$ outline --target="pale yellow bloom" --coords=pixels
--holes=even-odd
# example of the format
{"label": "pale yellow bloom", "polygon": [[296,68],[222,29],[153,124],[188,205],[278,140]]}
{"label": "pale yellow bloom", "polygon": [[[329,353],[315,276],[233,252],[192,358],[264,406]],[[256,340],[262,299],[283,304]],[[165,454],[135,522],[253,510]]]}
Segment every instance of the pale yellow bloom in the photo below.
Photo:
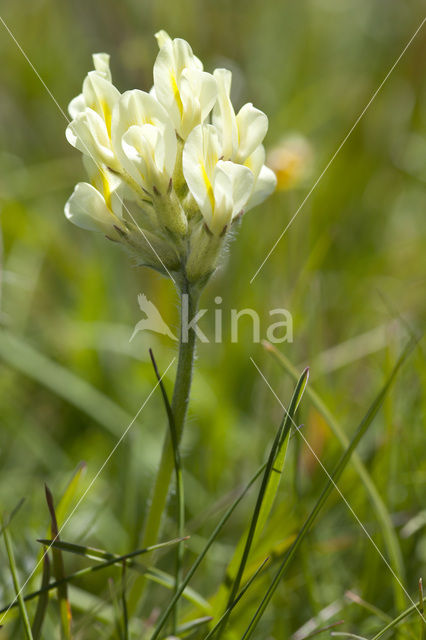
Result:
{"label": "pale yellow bloom", "polygon": [[224,159],[242,164],[250,169],[254,176],[252,191],[245,208],[246,211],[265,200],[273,191],[276,185],[276,179],[274,174],[265,164],[265,152],[262,144],[268,128],[268,120],[266,115],[250,103],[245,104],[236,114],[230,98],[232,76],[231,72],[225,69],[215,69],[214,74],[218,88],[218,98],[213,111],[212,121],[218,132],[221,142],[222,155]]}
{"label": "pale yellow bloom", "polygon": [[204,121],[212,109],[216,100],[217,92],[216,81],[212,75],[203,71],[203,66],[200,60],[194,55],[190,46],[186,41],[178,38],[173,40],[162,30],[156,35],[160,50],[154,65],[154,93],[157,99],[169,113],[177,133],[181,138],[185,140],[193,128]]}
{"label": "pale yellow bloom", "polygon": [[119,92],[112,83],[109,67],[109,56],[105,54],[94,54],[93,59],[95,70],[89,72],[84,81],[82,93],[71,101],[68,108],[69,112],[73,119],[67,128],[66,135],[69,142],[87,156],[98,159],[112,169],[118,170],[120,165],[112,147],[111,133],[112,115],[113,110],[120,96]]}
{"label": "pale yellow bloom", "polygon": [[172,122],[166,111],[153,96],[148,93],[138,90],[124,92],[117,103],[112,120],[112,133],[113,147],[120,163],[137,184],[150,193],[155,189],[162,191],[167,190],[175,165],[177,145],[176,137]]}
{"label": "pale yellow bloom", "polygon": [[184,148],[183,157],[183,172],[189,188],[199,207],[208,228],[214,235],[221,235],[237,215],[242,212],[252,191],[254,177],[250,169],[238,164],[220,159],[221,148],[217,131],[213,125],[199,125],[191,133]]}
{"label": "pale yellow bloom", "polygon": [[87,73],[81,94],[70,102],[69,111],[73,119],[66,132],[69,142],[83,153],[90,181],[78,183],[65,208],[66,217],[81,228],[101,231],[111,239],[123,243],[140,262],[165,272],[174,271],[194,282],[205,282],[214,270],[234,219],[263,201],[275,189],[276,177],[266,165],[263,142],[269,124],[266,115],[250,103],[245,104],[236,114],[230,98],[231,72],[219,68],[213,74],[207,73],[187,42],[179,38],[173,39],[163,30],[156,34],[159,50],[153,69],[154,85],[149,92],[136,89],[121,94],[112,83],[108,54],[93,55],[94,70]]}
{"label": "pale yellow bloom", "polygon": [[122,197],[125,186],[120,178],[106,168],[99,169],[91,160],[86,160],[85,164],[91,179],[91,183],[81,182],[77,184],[65,207],[65,215],[72,222],[82,228],[114,235],[114,227],[123,228],[122,217]]}

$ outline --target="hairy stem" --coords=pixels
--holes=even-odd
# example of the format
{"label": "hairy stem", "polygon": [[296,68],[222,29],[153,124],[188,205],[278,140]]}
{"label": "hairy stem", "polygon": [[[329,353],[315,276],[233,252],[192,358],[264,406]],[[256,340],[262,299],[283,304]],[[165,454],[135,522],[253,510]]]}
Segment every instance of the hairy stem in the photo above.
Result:
{"label": "hairy stem", "polygon": [[[196,313],[197,303],[196,297],[188,284],[185,282],[182,288],[181,311],[181,323],[179,347],[178,364],[172,402],[172,408],[177,436],[179,444],[182,436],[189,400],[195,351],[195,332],[190,328],[184,336],[184,323],[191,319]],[[160,529],[162,516],[165,510],[171,477],[174,467],[174,461],[173,450],[169,431],[166,431],[160,463],[155,482],[150,509],[146,523],[143,540],[143,546],[154,544],[157,541]],[[187,296],[186,301],[182,296]]]}
{"label": "hairy stem", "polygon": [[[198,292],[184,279],[180,290],[181,302],[181,316],[178,363],[172,401],[172,407],[178,444],[181,442],[189,400],[195,351],[195,345],[196,333],[188,324],[197,312],[198,298]],[[174,454],[169,430],[166,431],[161,457],[153,490],[150,505],[143,535],[142,544],[150,546],[152,541],[157,541],[159,537],[163,515],[166,510],[171,478],[174,468]],[[140,599],[143,589],[142,580],[139,589],[136,583],[133,602]]]}

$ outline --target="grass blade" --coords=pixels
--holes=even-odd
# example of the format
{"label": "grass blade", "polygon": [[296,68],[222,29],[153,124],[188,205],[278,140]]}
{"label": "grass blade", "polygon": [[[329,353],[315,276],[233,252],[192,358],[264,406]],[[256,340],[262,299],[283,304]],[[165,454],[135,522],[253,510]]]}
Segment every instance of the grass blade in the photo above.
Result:
{"label": "grass blade", "polygon": [[341,636],[339,637],[344,637],[351,638],[354,640],[367,640],[365,637],[361,636],[348,632],[331,632],[330,636],[336,637]]}
{"label": "grass blade", "polygon": [[201,626],[206,624],[211,621],[211,616],[205,616],[200,618],[195,619],[181,625],[176,629],[176,633],[178,633],[179,637],[190,633]]}
{"label": "grass blade", "polygon": [[[420,606],[415,604],[406,609],[402,612],[385,626],[370,640],[378,640],[390,630],[397,626],[401,622],[406,618],[416,611],[418,614],[422,607],[424,607],[424,602],[426,601],[426,597],[423,597],[422,603],[420,603]],[[425,622],[422,620],[423,624]]]}
{"label": "grass blade", "polygon": [[161,632],[171,612],[177,601],[181,596],[210,548],[216,539],[222,529],[236,508],[245,496],[249,490],[265,469],[266,463],[258,469],[258,470],[250,480],[233,503],[229,507],[216,526],[203,549],[181,583],[181,585],[160,617],[150,640],[156,640]]}
{"label": "grass blade", "polygon": [[11,572],[18,606],[20,611],[27,640],[33,640],[33,637],[27,611],[26,608],[19,584],[16,565],[11,540],[8,528],[8,524],[4,520],[3,525],[3,534]]}
{"label": "grass blade", "polygon": [[410,341],[395,365],[387,381],[371,405],[358,427],[349,445],[340,459],[313,508],[283,560],[273,580],[241,639],[246,640],[252,636],[282,577],[301,543],[311,528],[329,495],[342,474],[350,459],[353,452],[368,429],[381,406],[388,391],[402,365],[416,345],[416,341]]}
{"label": "grass blade", "polygon": [[309,634],[302,639],[304,640],[308,640],[334,628],[339,625],[344,624],[344,620],[338,620],[320,628],[316,629]]}
{"label": "grass blade", "polygon": [[232,611],[248,590],[256,578],[264,568],[270,559],[268,556],[261,564],[244,586],[236,597],[227,608],[223,614],[214,626],[203,640],[210,640],[214,636],[216,632],[223,624],[227,619]]}
{"label": "grass blade", "polygon": [[[162,377],[159,372],[152,350],[149,348],[149,352],[155,373],[160,387],[167,415],[173,451],[176,481],[177,512],[178,528],[178,536],[183,540],[185,524],[185,512],[184,489],[181,460],[179,448],[179,441],[172,409],[163,382]],[[177,544],[175,576],[175,593],[178,592],[180,583],[182,578],[182,567],[184,551],[183,542]],[[179,611],[179,600],[177,600],[173,610],[173,617],[172,634],[176,635]]]}
{"label": "grass blade", "polygon": [[[309,370],[305,369],[299,379],[291,400],[289,410],[285,412],[270,451],[253,514],[247,534],[243,536],[244,545],[242,555],[238,546],[237,551],[238,555],[234,554],[234,558],[239,559],[239,565],[234,579],[228,568],[227,578],[233,578],[232,587],[228,597],[227,608],[230,608],[239,590],[251,549],[255,544],[261,534],[274,503],[285,462],[289,434],[294,422],[294,416],[303,394],[309,375]],[[222,635],[228,618],[226,616],[218,633],[218,639]],[[231,560],[231,571],[234,564]]]}
{"label": "grass blade", "polygon": [[[403,582],[405,578],[405,569],[401,550],[398,538],[395,532],[390,514],[368,470],[357,453],[353,452],[351,459],[351,463],[364,486],[374,507],[375,513],[380,523],[385,544],[391,565],[396,574],[400,576]],[[306,395],[313,405],[326,421],[335,437],[339,440],[344,449],[349,445],[349,439],[341,426],[322,399],[310,385],[306,391]],[[263,341],[263,345],[275,358],[283,370],[287,373],[296,381],[298,376],[297,371],[285,355],[280,352],[276,347],[267,341]],[[405,605],[405,600],[403,592],[394,580],[394,597],[396,606],[402,609]]]}
{"label": "grass blade", "polygon": [[[53,572],[57,581],[60,581],[57,590],[59,604],[61,624],[61,636],[67,640],[71,640],[71,630],[72,614],[67,592],[67,583],[63,580],[65,577],[65,570],[61,550],[50,545],[53,561]],[[54,504],[52,493],[45,484],[45,489],[46,499],[51,519],[51,533],[54,540],[59,540],[59,532]]]}
{"label": "grass blade", "polygon": [[41,592],[38,601],[35,615],[32,626],[32,631],[34,640],[40,640],[41,636],[42,628],[47,609],[49,597],[46,587],[48,586],[50,579],[50,563],[48,555],[45,553],[43,560],[43,567],[41,587]]}
{"label": "grass blade", "polygon": [[54,540],[44,539],[39,539],[38,542],[46,546],[57,548],[63,551],[69,552],[95,560],[100,561],[104,560],[117,562],[127,559],[171,546],[179,543],[182,540],[178,538],[134,551],[122,556],[108,552],[104,550],[88,546],[80,545],[63,541],[58,539]]}
{"label": "grass blade", "polygon": [[[130,559],[147,551],[143,549],[138,551],[134,551],[120,556],[114,556],[107,560],[100,562],[100,564],[82,569],[51,583],[46,587],[33,592],[24,597],[24,601],[26,602],[38,597],[43,593],[56,589],[62,584],[71,582],[73,580],[104,569],[114,565],[122,565],[123,561],[132,569],[144,574],[148,579],[169,589],[174,588],[175,582],[173,577],[166,573],[155,568],[145,567],[134,562]],[[208,611],[209,609],[209,603],[193,590],[185,586],[182,595],[193,604]],[[18,603],[14,602],[0,609],[0,614],[6,612],[10,609],[16,607]],[[64,544],[57,541],[53,544]],[[49,543],[52,541],[44,541]],[[95,557],[92,559],[99,559]]]}
{"label": "grass blade", "polygon": [[[390,622],[393,618],[391,616],[369,602],[360,597],[358,594],[353,592],[349,590],[345,592],[345,597],[348,601],[356,604],[380,619],[386,623]],[[400,630],[400,635],[413,640],[418,640],[416,635],[413,631],[409,630]]]}
{"label": "grass blade", "polygon": [[126,563],[124,560],[122,565],[121,588],[121,597],[123,625],[123,640],[129,640],[129,625],[127,604],[126,593]]}

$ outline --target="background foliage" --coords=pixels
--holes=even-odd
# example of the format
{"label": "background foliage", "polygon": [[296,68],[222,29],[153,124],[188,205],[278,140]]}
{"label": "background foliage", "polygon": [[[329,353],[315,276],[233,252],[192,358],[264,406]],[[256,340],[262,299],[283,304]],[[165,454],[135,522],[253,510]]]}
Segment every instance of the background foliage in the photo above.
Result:
{"label": "background foliage", "polygon": [[[242,321],[239,343],[230,343],[229,309],[253,308],[261,315],[263,336],[271,308],[286,307],[294,317],[294,342],[280,347],[299,372],[309,363],[312,384],[350,436],[388,373],[410,331],[421,332],[425,319],[425,214],[426,88],[424,79],[425,33],[420,32],[252,284],[250,279],[424,17],[421,1],[315,0],[286,1],[262,0],[103,1],[23,0],[18,3],[2,2],[0,13],[62,109],[78,92],[94,51],[111,53],[114,82],[120,90],[137,87],[149,90],[156,47],[153,35],[160,28],[188,40],[208,70],[225,65],[234,71],[234,95],[237,105],[250,100],[270,116],[269,148],[294,131],[305,137],[313,153],[305,179],[247,215],[224,266],[205,291],[201,304],[209,309],[201,325],[207,335],[214,335],[214,297],[222,296],[224,342],[200,345],[189,420],[183,447],[187,511],[187,562],[191,562],[238,486],[250,477],[262,461],[283,411],[248,358],[253,357],[286,405],[294,385],[260,344],[253,344],[249,320]],[[5,29],[0,24],[0,191],[2,247],[0,361],[0,505],[9,512],[23,495],[27,500],[10,527],[21,580],[30,572],[40,551],[36,538],[45,537],[49,519],[42,483],[47,482],[58,501],[80,460],[88,464],[79,495],[83,492],[156,382],[147,351],[151,346],[163,371],[176,353],[171,340],[142,332],[129,344],[132,328],[140,318],[136,295],[143,291],[173,327],[177,325],[176,297],[171,284],[156,274],[130,267],[126,256],[99,236],[81,231],[65,221],[62,208],[75,183],[85,178],[79,155],[64,139],[65,119]],[[384,621],[343,596],[350,589],[392,616],[398,612],[393,577],[336,492],[332,494],[320,519],[280,587],[263,622],[262,637],[286,638],[328,605],[335,604],[334,620],[345,619],[345,630],[363,635],[373,633]],[[413,598],[426,559],[425,464],[426,373],[424,347],[420,344],[404,369],[360,451],[389,510],[401,544],[405,573],[400,577]],[[156,392],[64,530],[62,538],[123,553],[136,547],[166,421],[160,397]],[[324,472],[303,444],[292,438],[278,503],[264,538],[265,548],[279,550],[296,532],[325,481]],[[196,576],[193,585],[206,599],[214,594],[253,506],[249,499],[236,513]],[[80,580],[71,595],[77,632],[84,638],[107,637],[105,623],[95,621],[88,593],[109,601],[105,573]],[[322,417],[305,396],[297,419],[325,467],[331,469],[341,449]],[[373,508],[353,468],[347,469],[340,483],[341,490],[381,549],[384,539]],[[14,592],[4,556],[2,560],[0,599],[6,605]],[[152,587],[145,617],[169,598],[164,589]],[[258,593],[254,587],[240,618],[243,632]],[[65,557],[67,572],[84,566],[81,560]],[[46,637],[55,637],[55,610],[50,615]],[[115,405],[94,396],[86,383]],[[172,520],[163,536],[176,535]],[[170,390],[173,369],[165,378]],[[116,568],[107,574],[118,580]]]}

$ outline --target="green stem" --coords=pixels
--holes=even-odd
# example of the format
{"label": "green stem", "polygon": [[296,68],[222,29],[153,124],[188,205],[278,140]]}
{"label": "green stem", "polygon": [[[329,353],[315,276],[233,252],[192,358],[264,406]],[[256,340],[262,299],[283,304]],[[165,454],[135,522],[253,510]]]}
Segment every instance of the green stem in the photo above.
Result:
{"label": "green stem", "polygon": [[[188,325],[197,312],[198,300],[198,293],[184,277],[180,291],[181,301],[181,318],[178,363],[172,401],[172,409],[177,437],[178,446],[182,437],[189,400],[195,351],[196,332]],[[174,453],[169,430],[166,431],[161,457],[153,490],[152,497],[142,540],[143,545],[151,546],[151,541],[157,541],[159,537],[162,518],[166,508],[171,478],[174,468]],[[140,581],[139,587],[136,583],[132,599],[132,603],[139,601],[142,595],[144,583]]]}
{"label": "green stem", "polygon": [[[177,437],[179,445],[182,436],[189,400],[195,351],[195,339],[196,335],[192,328],[184,335],[184,323],[191,320],[197,312],[197,296],[185,280],[181,293],[181,325],[179,347],[178,363],[172,402],[172,407]],[[164,442],[160,463],[155,482],[150,509],[147,518],[143,540],[143,547],[156,543],[158,539],[162,517],[165,510],[171,477],[174,469],[174,456],[170,434],[167,430]]]}

